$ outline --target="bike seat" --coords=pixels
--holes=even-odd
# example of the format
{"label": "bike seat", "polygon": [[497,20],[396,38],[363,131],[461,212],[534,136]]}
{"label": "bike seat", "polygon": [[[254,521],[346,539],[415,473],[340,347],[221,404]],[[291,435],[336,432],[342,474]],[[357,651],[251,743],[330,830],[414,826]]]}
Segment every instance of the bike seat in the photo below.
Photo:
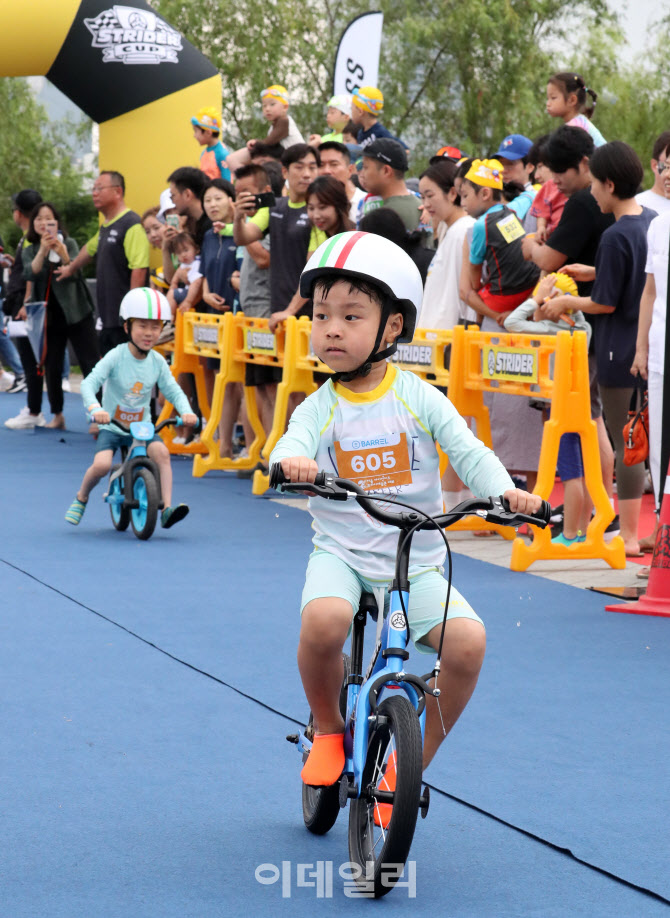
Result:
{"label": "bike seat", "polygon": [[376,621],[378,616],[378,607],[376,598],[373,593],[363,592],[361,595],[359,605],[359,611],[368,614],[372,619]]}

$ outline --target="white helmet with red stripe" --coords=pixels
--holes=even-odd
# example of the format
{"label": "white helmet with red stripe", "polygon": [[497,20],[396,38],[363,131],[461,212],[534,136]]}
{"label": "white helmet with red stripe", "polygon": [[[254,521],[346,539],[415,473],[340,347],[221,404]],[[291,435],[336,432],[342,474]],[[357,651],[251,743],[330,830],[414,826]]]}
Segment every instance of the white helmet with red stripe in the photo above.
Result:
{"label": "white helmet with red stripe", "polygon": [[120,316],[123,320],[136,319],[154,319],[164,321],[172,321],[172,311],[167,299],[163,294],[148,287],[133,288],[123,297],[120,307]]}
{"label": "white helmet with red stripe", "polygon": [[314,284],[319,277],[339,275],[353,278],[375,285],[388,297],[391,310],[401,312],[404,318],[403,330],[397,341],[410,343],[418,323],[423,293],[423,284],[419,270],[408,254],[393,242],[376,234],[357,231],[351,231],[336,235],[320,245],[306,264],[300,279],[300,295],[311,299]]}

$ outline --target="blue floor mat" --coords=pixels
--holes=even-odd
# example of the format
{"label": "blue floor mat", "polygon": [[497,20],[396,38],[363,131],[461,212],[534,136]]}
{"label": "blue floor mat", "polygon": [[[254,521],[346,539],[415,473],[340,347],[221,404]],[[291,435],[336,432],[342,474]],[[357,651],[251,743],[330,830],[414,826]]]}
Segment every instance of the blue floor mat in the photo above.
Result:
{"label": "blue floor mat", "polygon": [[[78,528],[62,520],[93,451],[82,420],[74,431],[0,431],[4,470],[2,562],[3,645],[0,652],[7,739],[0,755],[6,804],[2,809],[6,849],[0,864],[0,887],[6,915],[232,915],[302,913],[314,908],[315,888],[295,887],[297,864],[327,860],[334,865],[333,897],[319,900],[319,909],[342,908],[345,899],[337,868],[347,859],[345,819],[324,839],[313,839],[301,826],[297,754],[282,738],[306,712],[295,661],[298,626],[297,608],[310,541],[309,517],[286,504],[251,497],[249,483],[221,474],[192,479],[189,461],[174,459],[175,498],[191,504],[191,516],[145,543],[113,530],[98,487]],[[667,913],[667,905],[598,872],[530,837],[536,836],[621,879],[668,898],[667,765],[670,750],[665,699],[670,643],[667,621],[606,614],[599,596],[457,556],[455,582],[488,624],[488,656],[472,702],[425,777],[457,800],[434,793],[429,818],[420,823],[411,855],[417,862],[417,904],[453,915],[652,915]],[[283,900],[281,882],[266,887],[253,879],[259,864],[291,862],[292,896]],[[19,411],[19,396],[0,396],[0,421]],[[396,890],[383,906],[392,912],[407,905],[404,890]],[[65,416],[74,418],[80,401],[69,396]]]}

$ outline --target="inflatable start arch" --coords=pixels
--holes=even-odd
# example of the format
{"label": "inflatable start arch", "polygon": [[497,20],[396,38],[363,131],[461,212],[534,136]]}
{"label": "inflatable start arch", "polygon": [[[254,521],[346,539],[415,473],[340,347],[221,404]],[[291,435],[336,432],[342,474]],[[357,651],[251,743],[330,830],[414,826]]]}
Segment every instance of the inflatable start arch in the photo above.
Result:
{"label": "inflatable start arch", "polygon": [[139,212],[157,203],[169,173],[179,166],[198,163],[200,151],[192,135],[190,116],[203,106],[221,107],[221,78],[214,66],[142,0],[130,0],[131,5],[114,4],[112,0],[23,0],[13,3],[5,2],[0,16],[0,76],[45,76],[100,126],[100,169],[114,169],[125,175],[128,205]]}

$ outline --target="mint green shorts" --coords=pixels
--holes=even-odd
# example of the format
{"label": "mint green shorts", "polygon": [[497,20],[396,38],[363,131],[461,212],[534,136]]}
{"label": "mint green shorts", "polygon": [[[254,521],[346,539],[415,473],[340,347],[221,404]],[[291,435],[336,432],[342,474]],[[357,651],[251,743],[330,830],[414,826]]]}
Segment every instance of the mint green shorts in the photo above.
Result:
{"label": "mint green shorts", "polygon": [[[390,582],[368,580],[336,556],[321,549],[315,549],[310,556],[307,568],[301,603],[301,613],[309,602],[316,599],[334,597],[346,600],[352,606],[352,617],[357,610],[362,592],[376,593],[381,587],[384,591],[384,612],[388,612]],[[447,583],[440,570],[434,567],[412,569],[410,576],[410,598],[408,614],[411,637],[418,651],[426,654],[435,653],[434,649],[421,641],[434,627],[442,624],[447,591]],[[447,619],[467,618],[483,624],[480,618],[452,584]]]}

